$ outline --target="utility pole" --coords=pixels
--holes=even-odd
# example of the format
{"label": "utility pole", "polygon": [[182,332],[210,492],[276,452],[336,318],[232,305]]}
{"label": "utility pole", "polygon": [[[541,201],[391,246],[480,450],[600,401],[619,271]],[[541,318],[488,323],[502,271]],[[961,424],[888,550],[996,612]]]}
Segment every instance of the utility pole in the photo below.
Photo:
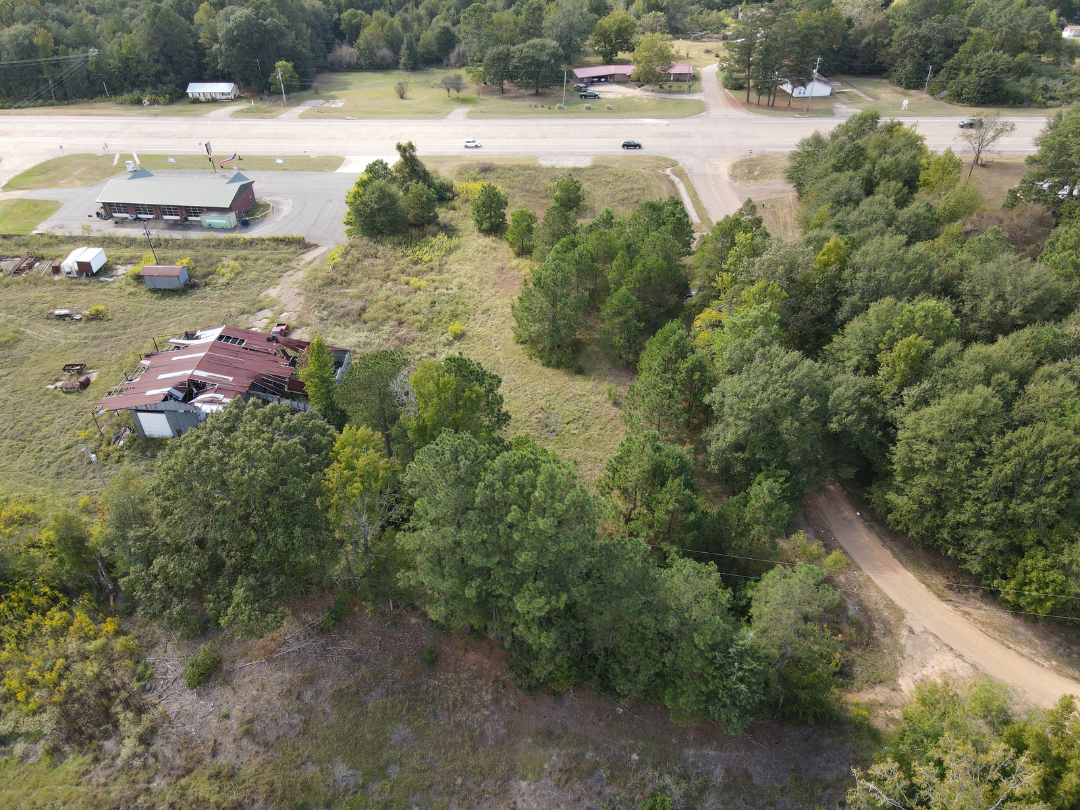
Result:
{"label": "utility pole", "polygon": [[155,248],[154,248],[148,226],[144,224],[144,234],[146,237],[151,248],[152,252],[154,256],[155,263],[159,263]]}
{"label": "utility pole", "polygon": [[277,76],[279,79],[279,83],[281,87],[282,94],[283,100],[283,107],[286,106],[287,102],[283,84],[282,74],[280,70],[277,71]]}
{"label": "utility pole", "polygon": [[924,93],[928,93],[928,87],[932,72],[932,65],[928,69],[928,74],[924,88]]}
{"label": "utility pole", "polygon": [[106,93],[107,99],[111,98],[108,91],[107,87],[104,81],[103,82],[103,89],[104,87]]}
{"label": "utility pole", "polygon": [[568,70],[564,69],[564,78],[563,89],[562,106],[565,111],[565,101],[566,89],[567,75],[567,71]]}
{"label": "utility pole", "polygon": [[98,476],[103,488],[105,488],[106,484],[99,467],[96,455],[92,452],[87,444],[83,442],[83,447],[89,458]]}
{"label": "utility pole", "polygon": [[807,105],[804,111],[809,111],[815,83],[817,79],[818,71],[821,61],[821,57],[818,57],[814,68],[811,81],[808,86]]}

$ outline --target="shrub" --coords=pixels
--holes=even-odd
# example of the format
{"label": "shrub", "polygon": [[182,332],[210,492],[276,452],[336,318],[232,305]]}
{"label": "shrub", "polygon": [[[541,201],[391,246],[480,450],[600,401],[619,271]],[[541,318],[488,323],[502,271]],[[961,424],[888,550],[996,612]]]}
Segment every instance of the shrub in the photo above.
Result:
{"label": "shrub", "polygon": [[200,650],[188,663],[184,668],[183,675],[185,685],[190,689],[194,689],[206,682],[222,665],[222,660],[215,646],[207,644],[202,646]]}
{"label": "shrub", "polygon": [[328,266],[332,269],[340,262],[344,252],[344,246],[340,245],[329,252],[327,259]]}
{"label": "shrub", "polygon": [[421,655],[421,660],[424,665],[432,669],[437,663],[437,648],[433,645],[425,645]]}
{"label": "shrub", "polygon": [[341,623],[349,611],[350,605],[349,595],[343,590],[337,593],[331,606],[321,621],[318,628],[320,632],[324,633],[328,632]]}
{"label": "shrub", "polygon": [[483,181],[460,181],[454,183],[454,188],[458,197],[467,202],[471,202],[485,184]]}
{"label": "shrub", "polygon": [[406,257],[420,264],[438,264],[451,252],[456,248],[459,242],[458,237],[452,237],[440,232],[434,236],[422,239],[403,251]]}
{"label": "shrub", "polygon": [[460,339],[465,333],[465,327],[460,322],[454,321],[448,328],[448,335],[454,340]]}
{"label": "shrub", "polygon": [[104,320],[107,315],[106,307],[102,305],[92,305],[88,311],[88,317],[92,320]]}
{"label": "shrub", "polygon": [[638,810],[672,810],[672,800],[663,794],[656,794],[638,806]]}

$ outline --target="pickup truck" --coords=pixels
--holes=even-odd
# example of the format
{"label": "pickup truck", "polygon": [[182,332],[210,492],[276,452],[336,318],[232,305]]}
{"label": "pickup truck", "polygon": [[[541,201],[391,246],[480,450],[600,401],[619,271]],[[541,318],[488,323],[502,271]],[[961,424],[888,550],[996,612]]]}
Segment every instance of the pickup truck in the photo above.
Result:
{"label": "pickup truck", "polygon": [[276,337],[283,337],[287,335],[290,330],[288,323],[278,322],[271,330],[271,336]]}

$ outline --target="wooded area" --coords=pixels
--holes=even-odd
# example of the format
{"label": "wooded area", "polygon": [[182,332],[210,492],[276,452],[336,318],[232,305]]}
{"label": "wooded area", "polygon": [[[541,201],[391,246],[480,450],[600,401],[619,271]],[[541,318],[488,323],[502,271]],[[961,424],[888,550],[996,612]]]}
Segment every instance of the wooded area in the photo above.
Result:
{"label": "wooded area", "polygon": [[532,0],[467,4],[461,0],[397,0],[379,5],[358,0],[220,0],[199,3],[195,0],[41,3],[36,0],[0,1],[0,103],[46,103],[108,95],[133,103],[179,99],[189,81],[226,80],[259,90],[277,89],[276,74],[279,61],[294,67],[298,88],[309,88],[318,70],[410,70],[435,63],[469,70],[470,79],[502,88],[508,80],[522,87],[548,86],[561,80],[561,66],[577,62],[589,50],[608,62],[623,54],[648,63],[658,38],[687,34],[728,38],[723,74],[725,86],[771,99],[784,79],[799,85],[808,81],[820,56],[823,73],[885,74],[906,89],[923,89],[961,104],[1046,106],[1071,102],[1079,96],[1076,43],[1061,36],[1062,24],[1078,20],[1074,0],[917,0],[887,5],[848,0],[832,3],[780,0],[762,6],[743,6],[722,0],[637,1],[624,10],[601,0]]}

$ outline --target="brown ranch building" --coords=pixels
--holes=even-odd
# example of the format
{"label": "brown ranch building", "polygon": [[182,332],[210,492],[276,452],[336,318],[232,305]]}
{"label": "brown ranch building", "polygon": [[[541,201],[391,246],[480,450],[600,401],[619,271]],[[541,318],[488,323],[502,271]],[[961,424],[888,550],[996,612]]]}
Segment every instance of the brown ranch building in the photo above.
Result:
{"label": "brown ranch building", "polygon": [[[635,65],[610,65],[576,68],[572,71],[575,81],[588,84],[597,83],[623,83],[630,82]],[[690,63],[680,63],[674,65],[662,72],[667,74],[667,79],[661,81],[682,82],[689,81],[693,76],[693,70]]]}
{"label": "brown ranch building", "polygon": [[207,227],[235,227],[239,219],[256,201],[252,181],[238,172],[226,180],[222,176],[201,178],[172,175],[159,177],[142,168],[134,172],[111,180],[97,198],[103,214],[116,218],[185,222],[194,220]]}

